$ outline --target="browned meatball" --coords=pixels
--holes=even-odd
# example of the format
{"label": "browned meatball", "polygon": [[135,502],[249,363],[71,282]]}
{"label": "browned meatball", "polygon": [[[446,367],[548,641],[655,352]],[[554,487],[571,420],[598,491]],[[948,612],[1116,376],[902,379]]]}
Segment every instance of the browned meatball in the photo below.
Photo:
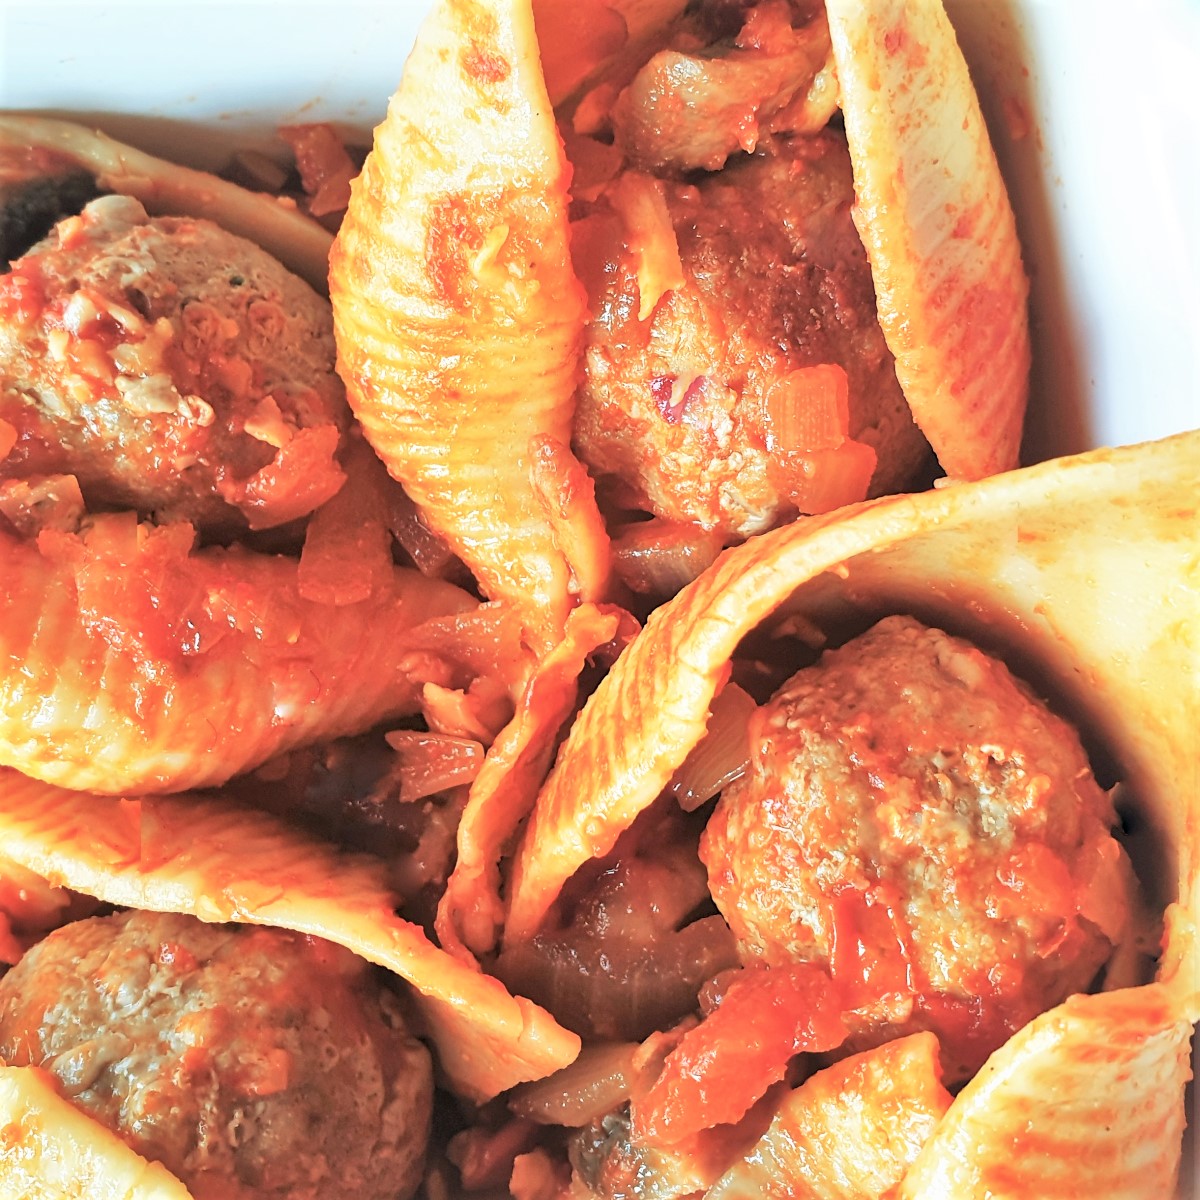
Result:
{"label": "browned meatball", "polygon": [[701,839],[711,892],[737,937],[743,957],[774,963],[818,961],[848,984],[865,982],[874,1009],[857,1031],[864,1043],[928,1027],[940,1035],[948,1077],[962,1078],[1031,1017],[1088,986],[1122,933],[1130,906],[1128,862],[1109,831],[1115,819],[1109,799],[1096,783],[1075,731],[1048,710],[998,662],[965,643],[908,618],[893,617],[794,676],[752,720],[748,774],[724,793]]}
{"label": "browned meatball", "polygon": [[430,1055],[405,1029],[392,996],[372,981],[365,963],[336,946],[273,929],[207,925],[189,917],[136,912],[78,922],[59,929],[31,950],[0,983],[0,1057],[15,1065],[42,1065],[57,1074],[67,1095],[149,1159],[161,1161],[190,1187],[198,1199],[407,1200],[420,1182],[431,1117],[432,1089]]}
{"label": "browned meatball", "polygon": [[336,492],[343,478],[334,456],[349,413],[335,369],[330,304],[261,249],[205,220],[148,217],[137,200],[107,195],[61,223],[0,279],[0,446],[0,479],[75,473],[90,504],[125,507],[221,529],[266,528],[303,516]]}
{"label": "browned meatball", "polygon": [[877,452],[872,492],[896,490],[924,460],[927,447],[911,418],[879,326],[870,270],[849,213],[855,192],[844,135],[833,132],[776,143],[772,153],[745,156],[697,183],[663,182],[684,274],[684,287],[668,291],[641,321],[635,256],[615,245],[603,270],[586,272],[593,312],[575,424],[577,451],[595,473],[617,476],[648,511],[720,531],[730,540],[754,534],[811,509],[807,466],[797,452],[806,450],[803,369],[822,364],[841,365],[849,378],[849,436]]}

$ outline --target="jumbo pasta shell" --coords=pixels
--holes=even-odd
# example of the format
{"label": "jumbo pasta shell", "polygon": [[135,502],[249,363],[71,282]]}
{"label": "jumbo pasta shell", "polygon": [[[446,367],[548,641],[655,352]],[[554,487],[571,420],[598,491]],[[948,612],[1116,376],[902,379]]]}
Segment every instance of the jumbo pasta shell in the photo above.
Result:
{"label": "jumbo pasta shell", "polygon": [[[746,633],[777,612],[820,630],[860,626],[887,612],[913,612],[1037,666],[1038,678],[1111,751],[1162,856],[1156,872],[1169,900],[1157,983],[1066,1001],[1014,1035],[957,1098],[915,1166],[906,1196],[1108,1195],[1107,1163],[1121,1195],[1157,1197],[1168,1193],[1178,1170],[1188,1038],[1200,1008],[1195,962],[1200,948],[1200,779],[1194,751],[1200,696],[1200,520],[1193,485],[1200,466],[1200,431],[1154,443],[1091,453],[929,493],[873,502],[767,534],[733,551],[654,615],[596,692],[573,728],[541,795],[514,864],[506,940],[519,941],[535,931],[562,884],[582,862],[608,852],[619,834],[656,797],[704,731],[708,709],[732,654]],[[1029,1149],[1028,1162],[1013,1162],[1014,1138]]]}
{"label": "jumbo pasta shell", "polygon": [[52,161],[74,164],[94,176],[100,189],[137,198],[152,215],[184,215],[209,219],[228,231],[256,243],[320,292],[327,291],[328,257],[332,236],[322,227],[290,205],[268,195],[251,192],[208,173],[187,168],[152,156],[89,128],[64,120],[13,113],[0,114],[0,163],[18,168],[27,160],[35,171],[39,155],[49,155]]}
{"label": "jumbo pasta shell", "polygon": [[1189,1010],[1169,988],[1157,985],[1104,994],[1072,997],[1019,1032],[995,1054],[958,1097],[904,1179],[899,1195],[904,1200],[949,1200],[960,1197],[1018,1198],[1035,1195],[1045,1200],[1092,1195],[1118,1200],[1171,1196],[1175,1186],[1185,1116],[1180,1099],[1190,1074],[1188,1058],[1192,1027]]}
{"label": "jumbo pasta shell", "polygon": [[475,572],[486,595],[516,604],[543,645],[557,641],[574,594],[593,600],[604,588],[608,544],[586,474],[568,451],[586,310],[584,293],[571,268],[567,220],[568,169],[542,75],[529,0],[447,0],[437,5],[422,29],[359,180],[331,257],[330,285],[341,371],[349,400],[374,448],[419,506],[426,520]]}
{"label": "jumbo pasta shell", "polygon": [[191,552],[189,527],[139,527],[122,516],[84,536],[43,534],[36,544],[0,534],[0,764],[64,786],[104,792],[173,791],[219,783],[297,744],[364,730],[389,716],[417,711],[424,675],[406,637],[421,621],[474,607],[474,599],[452,585],[398,567],[360,602],[334,607],[304,597],[296,561],[234,549]]}
{"label": "jumbo pasta shell", "polygon": [[479,1101],[524,1081],[541,1077],[570,1063],[579,1051],[579,1040],[531,1001],[511,996],[498,981],[435,947],[420,928],[396,915],[396,899],[384,883],[381,862],[347,855],[268,816],[204,796],[134,800],[71,792],[0,770],[0,841],[11,860],[55,883],[118,906],[192,915],[208,922],[244,922],[275,926],[334,942],[406,979],[412,986],[418,1010],[439,1051],[441,1066],[454,1089]]}
{"label": "jumbo pasta shell", "polygon": [[50,1075],[37,1068],[0,1067],[0,1194],[22,1200],[170,1200],[192,1200],[190,1191],[160,1164],[147,1162],[126,1144],[60,1095]]}
{"label": "jumbo pasta shell", "polygon": [[541,795],[514,864],[507,936],[517,940],[531,935],[566,879],[583,863],[608,851],[621,831],[654,800],[704,732],[711,700],[742,637],[785,604],[820,628],[857,614],[912,610],[993,644],[1006,642],[1033,661],[1112,750],[1170,857],[1164,868],[1190,912],[1200,913],[1200,850],[1193,830],[1200,783],[1191,749],[1200,688],[1200,530],[1192,485],[1200,465],[1200,431],[1140,446],[1099,450],[969,484],[869,502],[778,529],[726,553],[698,580],[657,611],[583,709]]}
{"label": "jumbo pasta shell", "polygon": [[1028,290],[1013,215],[971,80],[941,0],[825,0],[856,189],[854,218],[872,267],[881,326],[896,363],[896,373],[914,417],[949,476],[974,479],[1016,466],[1027,395],[1030,358],[1026,301]]}

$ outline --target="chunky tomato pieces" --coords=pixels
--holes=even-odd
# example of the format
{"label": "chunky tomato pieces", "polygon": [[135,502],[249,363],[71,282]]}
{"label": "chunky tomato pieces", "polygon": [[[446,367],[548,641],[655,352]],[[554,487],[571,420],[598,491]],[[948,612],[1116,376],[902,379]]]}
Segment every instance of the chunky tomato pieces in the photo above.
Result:
{"label": "chunky tomato pieces", "polygon": [[635,1136],[668,1146],[712,1125],[737,1122],[772,1085],[783,1078],[790,1059],[797,1053],[829,1051],[840,1045],[847,1035],[840,1003],[828,973],[807,963],[775,968],[745,968],[733,979],[719,1005],[696,1027],[687,1033],[666,1060],[657,1080],[632,1104]]}

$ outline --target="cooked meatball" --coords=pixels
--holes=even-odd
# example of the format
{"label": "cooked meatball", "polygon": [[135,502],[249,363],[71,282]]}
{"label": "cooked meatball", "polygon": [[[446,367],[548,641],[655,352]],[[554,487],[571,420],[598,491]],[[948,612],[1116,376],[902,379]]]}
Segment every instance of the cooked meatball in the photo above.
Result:
{"label": "cooked meatball", "polygon": [[335,352],[329,303],[258,247],[204,220],[149,217],[137,200],[107,195],[62,222],[0,279],[0,404],[2,447],[0,479],[74,473],[90,504],[128,508],[230,531],[274,526],[304,515],[337,491],[343,478],[334,456],[349,414],[334,366]]}
{"label": "cooked meatball", "polygon": [[663,182],[684,275],[684,286],[667,292],[644,321],[640,319],[636,257],[617,242],[600,270],[586,272],[593,316],[587,337],[586,376],[578,398],[575,432],[578,453],[594,472],[618,478],[644,507],[662,517],[699,524],[736,540],[810,511],[808,470],[802,369],[822,364],[839,364],[848,374],[849,436],[875,450],[878,461],[870,486],[875,494],[901,487],[925,459],[927,448],[909,413],[878,323],[871,273],[849,214],[855,191],[844,135],[833,132],[776,143],[772,153],[746,156],[696,183]]}
{"label": "cooked meatball", "polygon": [[419,1185],[431,1118],[432,1087],[430,1055],[406,1030],[393,996],[374,982],[365,963],[336,946],[269,928],[206,925],[190,917],[134,912],[69,924],[42,940],[0,983],[0,1057],[14,1065],[41,1065],[57,1074],[67,1095],[145,1156],[166,1164],[200,1199],[407,1200]]}
{"label": "cooked meatball", "polygon": [[751,720],[751,760],[745,777],[724,792],[701,839],[712,895],[736,935],[743,958],[776,964],[807,960],[824,964],[865,1003],[855,1034],[859,1046],[924,1028],[939,1033],[948,1078],[964,1078],[1028,1019],[1088,986],[1120,937],[1129,909],[1129,864],[1110,832],[1115,819],[1109,799],[1096,783],[1075,731],[1048,710],[999,663],[964,642],[906,617],[892,617],[792,678]]}

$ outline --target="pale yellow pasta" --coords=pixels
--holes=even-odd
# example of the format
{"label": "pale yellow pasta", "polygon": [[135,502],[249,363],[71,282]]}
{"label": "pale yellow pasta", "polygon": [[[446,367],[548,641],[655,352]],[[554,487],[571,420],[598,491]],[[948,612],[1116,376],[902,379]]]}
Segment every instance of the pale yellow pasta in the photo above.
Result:
{"label": "pale yellow pasta", "polygon": [[1037,1194],[1045,1200],[1091,1195],[1120,1200],[1152,1200],[1173,1195],[1179,1171],[1179,1148],[1185,1122],[1184,1086],[1190,1077],[1189,1053],[1195,1009],[1163,984],[1103,994],[1073,997],[1016,1034],[964,1089],[906,1177],[899,1194],[904,1200],[949,1200],[969,1196],[1012,1200]]}
{"label": "pale yellow pasta", "polygon": [[59,1094],[51,1076],[38,1068],[0,1067],[0,1193],[12,1200],[191,1200],[191,1193],[161,1165],[150,1163]]}
{"label": "pale yellow pasta", "polygon": [[862,1200],[882,1196],[899,1184],[949,1107],[951,1098],[940,1083],[937,1038],[929,1032],[909,1036],[849,1058],[814,1074],[785,1098],[766,1133],[740,1163],[735,1163],[707,1193],[708,1200],[748,1200],[752,1197],[787,1197],[791,1200]]}
{"label": "pale yellow pasta", "polygon": [[1026,303],[1028,288],[1012,212],[970,77],[940,0],[826,0],[856,190],[855,221],[870,259],[883,331],[896,360],[896,373],[914,416],[950,477],[977,478],[1016,466],[1028,388],[1030,356]]}
{"label": "pale yellow pasta", "polygon": [[471,567],[488,597],[513,600],[543,648],[559,640],[573,595],[596,600],[605,587],[608,543],[586,475],[569,450],[586,304],[570,263],[567,221],[568,171],[540,68],[529,1],[455,0],[437,6],[424,26],[353,195],[331,258],[330,284],[341,367],[350,403],[377,452],[420,507],[425,518]]}

